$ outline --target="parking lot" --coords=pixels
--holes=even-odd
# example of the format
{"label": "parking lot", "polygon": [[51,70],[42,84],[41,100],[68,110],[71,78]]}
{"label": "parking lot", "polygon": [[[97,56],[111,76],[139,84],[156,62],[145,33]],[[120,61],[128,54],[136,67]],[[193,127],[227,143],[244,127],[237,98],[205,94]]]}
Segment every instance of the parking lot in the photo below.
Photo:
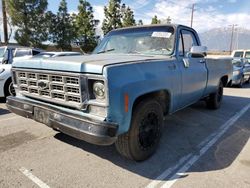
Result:
{"label": "parking lot", "polygon": [[240,88],[225,88],[223,105],[219,110],[213,111],[206,109],[203,102],[197,103],[166,118],[164,131],[160,145],[156,154],[148,160],[138,163],[122,158],[116,151],[114,146],[95,146],[55,131],[42,124],[33,121],[13,114],[8,111],[2,99],[0,106],[0,187],[115,187],[250,187],[250,143],[249,139],[250,133],[250,84]]}

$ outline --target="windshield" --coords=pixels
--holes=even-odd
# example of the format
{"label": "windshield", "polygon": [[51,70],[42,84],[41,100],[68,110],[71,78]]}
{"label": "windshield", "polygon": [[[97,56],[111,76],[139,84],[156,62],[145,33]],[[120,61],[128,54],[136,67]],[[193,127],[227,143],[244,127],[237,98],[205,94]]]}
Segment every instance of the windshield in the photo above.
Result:
{"label": "windshield", "polygon": [[136,54],[161,55],[168,55],[172,54],[174,46],[174,28],[171,26],[160,26],[158,27],[132,28],[114,31],[108,34],[102,41],[98,47],[94,50],[93,54],[104,53],[121,53],[128,54],[132,53]]}
{"label": "windshield", "polygon": [[248,59],[250,59],[250,51],[247,51],[245,54],[245,58]]}
{"label": "windshield", "polygon": [[31,52],[31,50],[27,49],[17,49],[15,53],[14,57],[20,57],[28,55],[32,55]]}
{"label": "windshield", "polygon": [[0,57],[4,57],[5,49],[5,47],[0,47]]}
{"label": "windshield", "polygon": [[243,51],[239,51],[234,53],[234,57],[239,57],[239,58],[243,57]]}

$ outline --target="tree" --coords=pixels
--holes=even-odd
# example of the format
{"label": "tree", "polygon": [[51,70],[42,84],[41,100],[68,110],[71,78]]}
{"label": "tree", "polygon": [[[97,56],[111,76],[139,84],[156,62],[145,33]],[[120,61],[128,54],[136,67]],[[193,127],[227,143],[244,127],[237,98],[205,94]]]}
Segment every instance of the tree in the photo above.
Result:
{"label": "tree", "polygon": [[75,17],[75,25],[77,32],[77,39],[80,45],[81,50],[84,52],[89,52],[93,51],[97,44],[97,40],[95,36],[95,26],[97,22],[98,24],[98,20],[94,20],[93,9],[90,3],[85,0],[80,0],[79,3],[80,3],[78,7],[78,13]]}
{"label": "tree", "polygon": [[143,21],[141,19],[137,21],[139,22],[137,24],[138,26],[143,25]]}
{"label": "tree", "polygon": [[31,0],[27,1],[13,0],[8,0],[7,2],[6,0],[7,6],[7,11],[11,18],[11,21],[13,26],[17,27],[14,38],[19,44],[24,46],[39,47],[44,47],[41,43],[47,40],[47,35],[48,35],[46,27],[46,11],[48,3],[47,0]]}
{"label": "tree", "polygon": [[156,14],[152,19],[151,24],[160,24],[162,22],[157,18]]}
{"label": "tree", "polygon": [[71,44],[73,40],[75,37],[75,35],[72,22],[73,21],[72,18],[69,13],[68,13],[66,0],[61,0],[58,10],[57,14],[55,16],[52,12],[48,12],[47,14],[48,22],[50,19],[49,30],[49,40],[54,43],[56,43],[56,47],[62,50],[72,50]]}
{"label": "tree", "polygon": [[108,6],[104,6],[104,11],[105,19],[103,20],[102,29],[104,33],[105,34],[106,34],[110,31],[114,29],[122,27],[121,17],[122,19],[121,10],[121,5],[120,7],[121,0],[109,0],[109,2]]}
{"label": "tree", "polygon": [[122,26],[124,27],[135,26],[136,24],[134,17],[134,13],[133,12],[130,8],[131,7],[127,7],[127,9],[125,6],[125,8],[122,19]]}

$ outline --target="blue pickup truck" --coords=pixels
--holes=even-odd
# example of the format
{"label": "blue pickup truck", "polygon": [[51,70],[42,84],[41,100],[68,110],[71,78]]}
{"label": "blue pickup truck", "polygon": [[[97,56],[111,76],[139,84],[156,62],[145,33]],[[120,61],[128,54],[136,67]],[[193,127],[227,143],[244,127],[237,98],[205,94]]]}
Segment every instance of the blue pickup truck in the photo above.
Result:
{"label": "blue pickup truck", "polygon": [[7,98],[7,106],[12,112],[45,124],[54,129],[82,140],[99,145],[110,145],[114,143],[119,153],[132,160],[141,161],[151,156],[156,150],[160,139],[165,116],[171,114],[200,100],[204,100],[209,109],[216,109],[221,106],[223,95],[223,86],[227,85],[232,76],[232,66],[231,59],[213,58],[206,57],[206,48],[201,45],[196,31],[191,28],[180,25],[152,25],[119,29],[109,32],[91,55],[27,60],[14,62],[12,71],[16,96]]}
{"label": "blue pickup truck", "polygon": [[250,83],[250,50],[236,50],[232,52],[232,56],[233,60],[232,59],[233,67],[233,76],[231,84],[237,86],[241,88],[241,86],[242,88],[244,83]]}

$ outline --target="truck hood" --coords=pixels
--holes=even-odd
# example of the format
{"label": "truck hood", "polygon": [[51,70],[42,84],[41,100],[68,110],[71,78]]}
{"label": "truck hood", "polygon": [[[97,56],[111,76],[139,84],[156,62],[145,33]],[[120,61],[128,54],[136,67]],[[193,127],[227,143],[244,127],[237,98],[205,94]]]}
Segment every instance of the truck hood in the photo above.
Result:
{"label": "truck hood", "polygon": [[135,63],[149,61],[166,59],[166,56],[158,56],[130,54],[126,55],[127,54],[95,54],[91,55],[75,56],[70,56],[50,58],[45,59],[39,58],[33,58],[26,60],[14,60],[13,67],[18,68],[37,69],[42,70],[46,70],[65,71],[70,72],[89,73],[102,74],[104,67],[110,65],[116,64],[131,63]]}

